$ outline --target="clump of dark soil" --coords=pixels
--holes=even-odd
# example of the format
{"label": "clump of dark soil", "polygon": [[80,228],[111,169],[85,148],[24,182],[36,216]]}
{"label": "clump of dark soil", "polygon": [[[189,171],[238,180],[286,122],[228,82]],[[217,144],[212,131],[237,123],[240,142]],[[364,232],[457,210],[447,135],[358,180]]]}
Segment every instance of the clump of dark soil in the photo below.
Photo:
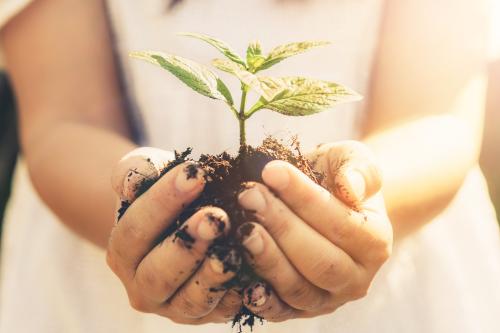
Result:
{"label": "clump of dark soil", "polygon": [[[206,186],[200,196],[188,206],[184,210],[162,236],[162,238],[175,233],[175,237],[185,240],[191,246],[194,240],[185,229],[184,222],[199,209],[206,206],[214,206],[222,208],[229,216],[231,223],[231,228],[227,236],[222,236],[215,240],[209,249],[207,256],[214,255],[223,262],[225,271],[234,271],[238,274],[221,288],[236,288],[241,292],[253,283],[260,281],[259,277],[254,273],[250,265],[243,260],[244,249],[239,240],[243,233],[249,234],[251,230],[240,230],[240,234],[237,233],[238,227],[246,222],[257,221],[252,212],[241,208],[237,200],[238,194],[249,186],[247,182],[262,182],[261,173],[265,165],[272,160],[284,160],[294,165],[317,183],[321,183],[323,175],[313,170],[309,162],[301,153],[298,141],[294,138],[289,148],[275,138],[267,137],[259,147],[246,146],[237,156],[232,156],[226,152],[216,155],[201,155],[197,163],[205,172]],[[233,318],[233,326],[238,325],[241,331],[241,326],[248,326],[252,328],[255,323],[255,319],[262,319],[254,314],[243,304],[239,313]],[[176,158],[165,167],[161,174],[163,175],[176,166],[186,161],[192,161],[190,157],[192,149],[188,148],[184,152],[175,154]],[[145,192],[154,182],[149,181],[139,185],[137,191],[139,195]],[[194,167],[188,171],[187,177],[196,177],[197,168]],[[119,211],[121,215],[126,211],[128,204],[124,202]]]}

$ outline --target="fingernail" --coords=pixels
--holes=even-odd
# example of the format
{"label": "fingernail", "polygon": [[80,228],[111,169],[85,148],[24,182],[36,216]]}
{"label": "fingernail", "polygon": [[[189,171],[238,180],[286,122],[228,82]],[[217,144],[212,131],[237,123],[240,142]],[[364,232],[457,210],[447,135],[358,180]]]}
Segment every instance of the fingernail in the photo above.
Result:
{"label": "fingernail", "polygon": [[218,274],[224,274],[224,265],[220,260],[215,257],[212,257],[208,260],[210,260],[210,266],[213,271]]}
{"label": "fingernail", "polygon": [[253,286],[254,287],[250,287],[245,291],[246,304],[255,307],[259,307],[265,304],[267,300],[269,293],[267,289],[264,285],[263,283],[258,283]]}
{"label": "fingernail", "polygon": [[123,157],[113,171],[112,179],[112,183],[115,190],[120,195],[121,199],[131,202],[142,193],[137,193],[137,189],[143,189],[142,185],[145,181],[149,181],[151,185],[160,175],[160,168],[152,162],[152,161],[149,157],[142,155],[136,155],[140,149],[136,149]]}
{"label": "fingernail", "polygon": [[160,172],[149,160],[145,159],[137,159],[139,160],[134,162],[140,166],[129,169],[123,181],[123,188],[122,199],[124,199],[131,202],[146,191],[160,176]]}
{"label": "fingernail", "polygon": [[252,210],[256,212],[262,212],[266,207],[266,202],[263,195],[258,188],[255,186],[243,191],[239,194],[238,199],[241,205],[248,210]]}
{"label": "fingernail", "polygon": [[258,255],[262,253],[264,249],[264,243],[261,235],[255,228],[254,224],[250,223],[246,223],[239,228],[238,231],[241,241],[244,247],[253,255]]}
{"label": "fingernail", "polygon": [[224,231],[225,227],[224,217],[218,216],[211,212],[207,212],[203,217],[198,226],[197,231],[200,238],[206,240],[212,240],[218,236]]}
{"label": "fingernail", "polygon": [[290,178],[286,163],[282,161],[276,160],[277,161],[272,161],[267,164],[264,168],[262,172],[262,177],[265,183],[275,189],[280,191],[286,189],[290,182]]}
{"label": "fingernail", "polygon": [[186,193],[190,192],[196,188],[203,180],[203,171],[195,162],[190,162],[185,165],[182,170],[179,170],[175,182],[176,187],[179,192]]}
{"label": "fingernail", "polygon": [[136,199],[137,195],[136,196],[137,189],[139,184],[145,180],[145,178],[142,174],[138,173],[134,170],[129,170],[123,182],[123,194],[122,199],[125,199],[130,202]]}
{"label": "fingernail", "polygon": [[359,200],[363,200],[365,195],[366,185],[364,177],[360,172],[354,169],[349,169],[344,172],[344,176],[347,180],[346,185],[350,187],[348,190]]}

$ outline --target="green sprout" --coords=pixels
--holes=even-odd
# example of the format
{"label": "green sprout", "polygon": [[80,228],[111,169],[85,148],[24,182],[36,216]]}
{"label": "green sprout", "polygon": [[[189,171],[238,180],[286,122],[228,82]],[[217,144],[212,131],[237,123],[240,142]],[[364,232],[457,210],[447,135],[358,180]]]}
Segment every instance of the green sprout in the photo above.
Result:
{"label": "green sprout", "polygon": [[[247,48],[245,60],[228,45],[222,41],[206,35],[191,33],[184,33],[180,35],[196,38],[209,43],[223,54],[226,58],[213,60],[212,65],[219,70],[229,73],[237,77],[241,83],[241,94],[240,107],[236,108],[232,95],[224,82],[211,70],[200,64],[181,57],[160,52],[145,51],[131,52],[130,56],[150,62],[167,70],[195,91],[210,98],[224,101],[235,116],[239,122],[240,140],[240,152],[246,152],[246,134],[245,127],[246,121],[259,110],[266,109],[290,116],[303,116],[318,113],[328,109],[340,103],[358,100],[362,97],[345,86],[332,82],[296,76],[279,78],[266,76],[259,76],[255,74],[273,66],[285,59],[317,47],[328,45],[326,41],[307,41],[282,45],[274,48],[267,55],[263,54],[261,46],[258,41],[251,42]],[[251,89],[259,95],[258,100],[246,110],[247,94]]]}

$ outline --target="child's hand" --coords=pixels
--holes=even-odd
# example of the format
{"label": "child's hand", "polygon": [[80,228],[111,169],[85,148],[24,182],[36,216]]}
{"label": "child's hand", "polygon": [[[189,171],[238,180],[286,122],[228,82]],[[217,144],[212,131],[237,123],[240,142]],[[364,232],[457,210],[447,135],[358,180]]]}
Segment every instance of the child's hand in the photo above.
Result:
{"label": "child's hand", "polygon": [[160,242],[162,235],[186,205],[198,196],[204,186],[203,171],[191,162],[184,163],[174,168],[157,181],[148,191],[136,199],[136,190],[144,180],[156,181],[160,174],[160,170],[173,156],[167,152],[151,148],[140,148],[125,156],[115,168],[112,180],[113,186],[121,200],[126,200],[132,203],[116,225],[111,234],[107,252],[107,264],[121,280],[127,291],[131,306],[139,311],[159,314],[179,323],[196,324],[228,321],[239,309],[242,300],[237,293],[227,292],[220,286],[234,276],[233,271],[224,273],[222,263],[215,257],[205,257],[208,246],[218,236],[229,229],[228,217],[224,211],[215,207],[207,207],[200,210],[186,221],[187,229],[176,237],[175,233]]}
{"label": "child's hand", "polygon": [[366,293],[376,272],[390,255],[392,244],[392,230],[380,191],[381,185],[380,174],[366,147],[355,141],[319,146],[310,156],[315,168],[327,175],[324,184],[330,191],[318,185],[292,165],[282,161],[273,161],[266,166],[262,174],[265,185],[257,184],[239,195],[239,202],[245,208],[255,211],[258,222],[241,226],[239,230],[244,245],[249,251],[248,259],[254,266],[255,271],[267,282],[267,286],[259,283],[245,291],[245,303],[251,311],[271,321],[280,321],[297,317],[310,317],[332,312],[345,303],[363,297]]}

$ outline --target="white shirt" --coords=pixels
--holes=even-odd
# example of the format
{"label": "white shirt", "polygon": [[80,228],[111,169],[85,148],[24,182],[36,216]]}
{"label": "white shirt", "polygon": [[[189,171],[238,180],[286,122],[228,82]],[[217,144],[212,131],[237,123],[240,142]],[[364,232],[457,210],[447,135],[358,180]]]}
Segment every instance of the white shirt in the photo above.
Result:
{"label": "white shirt", "polygon": [[[130,60],[126,55],[131,50],[156,49],[181,55],[205,63],[219,55],[207,45],[174,35],[179,31],[205,32],[220,37],[242,52],[249,39],[260,38],[266,50],[279,43],[308,39],[328,39],[334,43],[330,48],[297,57],[277,66],[272,75],[299,74],[341,82],[366,95],[377,34],[382,2],[375,0],[244,1],[224,0],[187,0],[173,12],[167,14],[165,0],[109,0],[109,7],[128,86],[135,100],[151,145],[171,150],[194,146],[196,153],[235,150],[237,143],[237,126],[224,105],[197,95],[166,72],[145,63]],[[309,320],[297,320],[257,327],[257,332],[399,332],[499,332],[500,324],[497,315],[500,308],[500,243],[494,214],[480,171],[473,170],[450,207],[423,229],[397,245],[390,259],[377,276],[367,297],[344,306],[333,314]],[[130,309],[123,287],[106,266],[103,252],[67,230],[40,200],[30,183],[25,165],[21,162],[16,171],[14,191],[9,206],[3,238],[0,307],[0,332],[181,332],[230,332],[230,325],[180,326],[158,316],[140,314]],[[256,145],[266,133],[285,136],[298,133],[305,149],[322,142],[356,137],[358,125],[362,119],[363,103],[346,105],[318,115],[301,118],[287,118],[271,112],[260,112],[249,122],[249,142]],[[30,1],[0,0],[0,24]]]}

